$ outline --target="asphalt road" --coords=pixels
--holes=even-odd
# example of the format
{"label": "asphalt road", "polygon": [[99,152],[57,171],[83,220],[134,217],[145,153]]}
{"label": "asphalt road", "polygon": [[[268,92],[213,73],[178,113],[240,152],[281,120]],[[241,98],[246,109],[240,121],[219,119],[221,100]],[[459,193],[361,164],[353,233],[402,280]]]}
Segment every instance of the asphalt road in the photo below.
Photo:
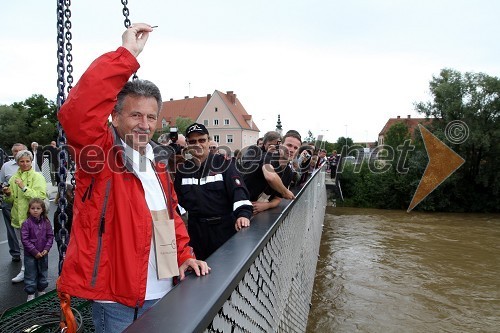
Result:
{"label": "asphalt road", "polygon": [[[0,297],[0,314],[9,308],[17,306],[27,301],[27,295],[24,289],[24,282],[13,284],[10,280],[17,275],[21,268],[21,262],[12,262],[8,246],[5,225],[2,214],[0,214]],[[58,276],[58,250],[55,240],[49,254],[49,276],[48,274],[49,285],[46,291],[49,291],[55,289],[55,283]],[[49,215],[51,222],[56,208],[52,200]]]}

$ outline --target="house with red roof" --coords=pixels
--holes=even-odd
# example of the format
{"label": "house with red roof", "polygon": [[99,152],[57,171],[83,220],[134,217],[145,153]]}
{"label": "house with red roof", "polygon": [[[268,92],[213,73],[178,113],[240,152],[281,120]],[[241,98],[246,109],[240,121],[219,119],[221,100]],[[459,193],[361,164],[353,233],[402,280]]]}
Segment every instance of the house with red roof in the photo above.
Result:
{"label": "house with red roof", "polygon": [[227,146],[233,151],[256,143],[260,130],[254,122],[253,117],[249,115],[233,91],[228,91],[225,93],[215,90],[213,94],[209,94],[205,97],[197,97],[189,98],[187,95],[184,99],[178,100],[169,99],[171,100],[164,102],[158,120],[158,128],[174,127],[176,118],[178,117],[189,118],[198,123],[204,124],[208,130],[212,139],[220,144],[218,146]]}
{"label": "house with red roof", "polygon": [[432,119],[426,118],[411,118],[411,115],[407,115],[406,119],[399,116],[396,118],[390,118],[387,122],[378,136],[378,145],[384,145],[384,139],[389,129],[394,125],[398,123],[404,123],[408,128],[410,132],[411,137],[413,137],[415,132],[418,128],[418,124],[426,125],[432,122]]}

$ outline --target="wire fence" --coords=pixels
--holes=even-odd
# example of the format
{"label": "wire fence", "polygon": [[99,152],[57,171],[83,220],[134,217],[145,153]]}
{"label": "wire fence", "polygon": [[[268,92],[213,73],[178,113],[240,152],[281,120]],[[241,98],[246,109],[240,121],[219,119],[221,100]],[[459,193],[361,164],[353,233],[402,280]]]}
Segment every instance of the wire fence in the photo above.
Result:
{"label": "wire fence", "polygon": [[242,279],[204,332],[208,333],[233,332],[263,333],[270,332],[305,332],[313,287],[318,253],[326,204],[326,191],[324,185],[324,173],[316,180],[324,186],[313,186],[318,184],[310,184],[302,195],[300,199],[288,213],[276,231],[259,254]]}
{"label": "wire fence", "polygon": [[[126,332],[202,332],[206,333],[239,332],[305,332],[309,312],[327,199],[324,171],[315,174],[300,191],[294,201],[285,206],[280,213],[264,212],[252,219],[252,227],[245,232],[236,234],[207,260],[213,270],[208,276],[200,278],[190,277],[177,286],[129,328]],[[56,291],[51,292],[3,313],[0,318],[0,332],[59,332],[60,309]],[[91,317],[90,301],[72,297],[72,306],[81,332],[94,332]]]}

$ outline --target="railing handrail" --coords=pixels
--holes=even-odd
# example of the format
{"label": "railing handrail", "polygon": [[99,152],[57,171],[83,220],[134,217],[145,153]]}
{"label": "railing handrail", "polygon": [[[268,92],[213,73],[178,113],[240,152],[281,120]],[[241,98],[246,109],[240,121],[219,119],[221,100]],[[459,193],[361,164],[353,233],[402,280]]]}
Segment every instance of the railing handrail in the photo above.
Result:
{"label": "railing handrail", "polygon": [[136,332],[162,332],[166,330],[173,332],[200,332],[204,331],[236,287],[255,259],[295,204],[300,199],[303,192],[313,181],[319,172],[325,172],[321,169],[313,173],[304,186],[299,190],[295,190],[296,199],[292,201],[283,200],[278,207],[260,213],[251,219],[251,227],[238,232],[206,260],[208,264],[212,269],[211,273],[206,276],[199,278],[191,274],[144,314],[135,321],[125,332],[131,333]]}

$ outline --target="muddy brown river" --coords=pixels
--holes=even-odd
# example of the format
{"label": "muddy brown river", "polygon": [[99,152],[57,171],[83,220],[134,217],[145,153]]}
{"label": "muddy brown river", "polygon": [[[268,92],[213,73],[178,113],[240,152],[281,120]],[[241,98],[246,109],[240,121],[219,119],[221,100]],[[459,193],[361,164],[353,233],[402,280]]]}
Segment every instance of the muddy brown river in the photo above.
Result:
{"label": "muddy brown river", "polygon": [[326,213],[307,332],[426,332],[500,332],[500,214],[462,214],[428,213],[328,207]]}

